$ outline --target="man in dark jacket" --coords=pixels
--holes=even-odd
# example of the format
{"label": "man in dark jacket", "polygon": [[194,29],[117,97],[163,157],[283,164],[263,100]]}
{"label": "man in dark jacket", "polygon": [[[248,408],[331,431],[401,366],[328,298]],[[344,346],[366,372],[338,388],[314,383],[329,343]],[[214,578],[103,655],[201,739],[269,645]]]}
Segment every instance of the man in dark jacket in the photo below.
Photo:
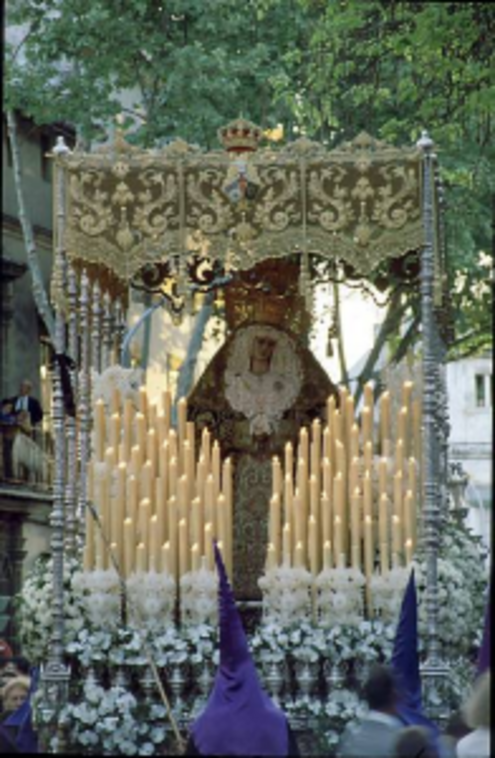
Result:
{"label": "man in dark jacket", "polygon": [[39,423],[43,417],[43,412],[39,401],[31,395],[32,389],[32,384],[28,379],[21,382],[19,394],[15,396],[2,401],[2,413],[18,416],[23,413],[28,414],[31,427]]}

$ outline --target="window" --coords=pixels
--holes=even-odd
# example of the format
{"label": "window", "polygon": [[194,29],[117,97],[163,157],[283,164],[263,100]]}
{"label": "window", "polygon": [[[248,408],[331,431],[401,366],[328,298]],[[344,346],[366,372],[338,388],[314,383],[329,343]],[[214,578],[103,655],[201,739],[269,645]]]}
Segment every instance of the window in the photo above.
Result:
{"label": "window", "polygon": [[475,403],[476,407],[481,408],[493,405],[493,374],[475,374]]}

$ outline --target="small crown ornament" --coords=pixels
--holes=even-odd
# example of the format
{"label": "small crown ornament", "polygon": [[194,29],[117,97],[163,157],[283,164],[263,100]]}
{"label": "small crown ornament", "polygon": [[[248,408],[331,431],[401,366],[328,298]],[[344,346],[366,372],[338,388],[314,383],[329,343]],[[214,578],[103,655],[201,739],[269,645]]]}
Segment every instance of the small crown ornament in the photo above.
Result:
{"label": "small crown ornament", "polygon": [[263,136],[261,128],[250,122],[242,118],[238,118],[218,130],[218,136],[224,147],[227,152],[232,153],[253,152],[257,150],[259,142]]}

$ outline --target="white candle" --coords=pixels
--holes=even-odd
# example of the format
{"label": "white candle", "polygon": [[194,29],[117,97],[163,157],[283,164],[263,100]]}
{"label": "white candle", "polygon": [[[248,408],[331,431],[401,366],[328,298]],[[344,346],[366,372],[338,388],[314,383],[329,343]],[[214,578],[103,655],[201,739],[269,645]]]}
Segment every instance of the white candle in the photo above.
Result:
{"label": "white candle", "polygon": [[359,488],[355,487],[351,504],[352,511],[351,518],[351,560],[353,568],[358,569],[360,568],[359,553],[359,549],[361,538],[360,532],[361,514],[361,497]]}
{"label": "white candle", "polygon": [[392,552],[396,554],[400,553],[401,547],[401,524],[400,519],[395,513],[392,517]]}
{"label": "white candle", "polygon": [[399,439],[396,444],[396,448],[395,467],[396,472],[402,472],[404,467],[404,443],[402,439]]}
{"label": "white candle", "polygon": [[110,418],[110,445],[116,450],[118,450],[120,442],[120,436],[121,426],[120,417],[118,413],[113,413]]}
{"label": "white candle", "polygon": [[125,398],[124,403],[124,419],[123,438],[125,457],[126,461],[129,461],[131,456],[131,451],[133,440],[132,430],[135,412],[131,398]]}
{"label": "white candle", "polygon": [[372,440],[372,416],[371,409],[367,407],[364,407],[361,414],[362,426],[362,435],[364,443],[366,443]]}
{"label": "white candle", "polygon": [[150,532],[149,534],[151,511],[151,504],[149,498],[144,498],[139,505],[139,530],[140,542],[144,544],[148,552],[150,543]]}
{"label": "white candle", "polygon": [[327,424],[329,427],[333,416],[333,414],[336,408],[336,402],[334,394],[328,396],[327,401],[327,407],[326,418]]}
{"label": "white candle", "polygon": [[204,533],[205,551],[206,565],[209,570],[213,570],[213,558],[212,525],[209,521],[205,524]]}
{"label": "white candle", "polygon": [[268,570],[274,569],[276,565],[275,553],[275,549],[273,543],[268,543],[267,549],[266,568]]}
{"label": "white candle", "polygon": [[199,571],[200,567],[200,558],[199,547],[198,543],[194,543],[191,549],[191,572],[195,572]]}
{"label": "white candle", "polygon": [[388,553],[388,547],[389,539],[388,535],[389,527],[389,508],[387,494],[383,494],[380,496],[379,507],[379,542],[383,551],[384,545],[387,552],[386,558],[387,562],[389,558]]}
{"label": "white candle", "polygon": [[341,517],[338,515],[336,515],[334,521],[334,541],[335,549],[337,556],[340,556],[343,552],[342,524]]}
{"label": "white candle", "polygon": [[269,537],[269,541],[273,544],[275,561],[276,565],[278,565],[280,561],[280,549],[281,537],[280,533],[281,527],[281,511],[280,498],[278,494],[272,496],[270,503],[270,514]]}
{"label": "white candle", "polygon": [[381,436],[382,446],[385,441],[390,439],[390,394],[387,390],[381,395],[380,410],[380,420]]}
{"label": "white candle", "polygon": [[374,398],[374,394],[373,385],[371,382],[367,382],[364,386],[364,405],[371,409],[373,408]]}
{"label": "white candle", "polygon": [[409,565],[412,563],[413,559],[413,543],[411,539],[407,539],[405,542],[405,548],[406,564]]}
{"label": "white candle", "polygon": [[171,570],[171,560],[170,543],[168,542],[164,543],[161,549],[161,572],[168,574],[174,574]]}
{"label": "white candle", "polygon": [[296,568],[304,568],[303,543],[300,541],[296,543],[295,550],[295,554],[294,563]]}
{"label": "white candle", "polygon": [[285,446],[284,452],[285,460],[284,466],[285,470],[285,474],[287,477],[288,473],[292,478],[293,470],[293,448],[291,442],[287,442]]}
{"label": "white candle", "polygon": [[408,430],[408,412],[407,407],[402,407],[399,413],[398,424],[398,439],[402,440],[404,449],[402,453],[406,456],[408,452],[408,439],[409,435]]}
{"label": "white candle", "polygon": [[149,555],[150,557],[150,569],[157,571],[159,570],[160,562],[160,547],[161,543],[159,540],[159,535],[157,525],[157,515],[153,515],[150,519],[149,527],[150,541]]}
{"label": "white candle", "polygon": [[410,402],[413,386],[413,382],[409,381],[404,381],[402,388],[402,404],[407,410]]}
{"label": "white candle", "polygon": [[321,499],[322,528],[323,538],[323,542],[331,541],[332,537],[332,532],[331,528],[332,522],[332,518],[331,501],[326,492],[322,492]]}
{"label": "white candle", "polygon": [[105,439],[105,407],[102,399],[98,399],[95,404],[94,417],[95,443],[95,454],[97,461],[104,461]]}
{"label": "white candle", "polygon": [[330,541],[328,540],[324,542],[323,551],[323,557],[324,569],[327,570],[332,568],[331,545]]}
{"label": "white candle", "polygon": [[281,495],[282,483],[282,471],[280,461],[277,456],[272,456],[272,495]]}
{"label": "white candle", "polygon": [[180,447],[183,441],[187,438],[187,401],[185,397],[181,397],[178,401],[177,406],[178,430],[179,442]]}
{"label": "white candle", "polygon": [[283,562],[286,567],[291,567],[291,541],[292,543],[290,524],[286,522],[283,529]]}
{"label": "white candle", "polygon": [[162,391],[162,407],[165,424],[165,432],[167,435],[170,428],[172,399],[170,390],[166,389],[167,390]]}
{"label": "white candle", "polygon": [[182,577],[188,572],[188,553],[187,526],[187,522],[185,518],[182,518],[179,522],[178,529],[179,527],[179,576]]}
{"label": "white candle", "polygon": [[138,405],[139,411],[146,419],[148,411],[148,402],[147,391],[145,386],[141,386],[139,389],[139,396]]}
{"label": "white candle", "polygon": [[146,572],[148,568],[147,564],[146,555],[146,549],[144,543],[138,543],[136,550],[136,554],[135,563],[137,572]]}
{"label": "white candle", "polygon": [[364,474],[363,483],[363,501],[364,515],[372,516],[372,482],[370,473],[367,469]]}
{"label": "white candle", "polygon": [[367,516],[364,523],[364,536],[365,574],[367,582],[366,587],[366,595],[368,610],[368,615],[371,615],[371,591],[370,582],[373,572],[373,554],[372,531],[372,523],[371,518]]}
{"label": "white candle", "polygon": [[367,441],[364,446],[364,462],[365,468],[371,472],[373,467],[373,445],[371,441]]}
{"label": "white candle", "polygon": [[308,522],[308,539],[309,563],[311,572],[314,577],[318,574],[319,568],[319,562],[317,540],[317,525],[316,520],[313,515],[310,515]]}
{"label": "white candle", "polygon": [[124,573],[127,579],[134,569],[135,549],[135,533],[133,521],[130,517],[124,520]]}

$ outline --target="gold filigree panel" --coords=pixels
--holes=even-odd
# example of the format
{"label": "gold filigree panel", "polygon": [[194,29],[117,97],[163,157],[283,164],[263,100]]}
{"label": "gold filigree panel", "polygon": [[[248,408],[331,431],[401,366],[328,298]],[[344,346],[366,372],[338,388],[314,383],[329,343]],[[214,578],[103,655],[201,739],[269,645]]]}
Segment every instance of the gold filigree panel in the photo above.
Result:
{"label": "gold filigree panel", "polygon": [[295,251],[308,251],[344,259],[364,276],[381,261],[422,245],[422,228],[420,208],[420,155],[416,149],[396,149],[363,134],[332,152],[303,138],[279,151],[261,150],[248,156],[230,156],[221,151],[202,154],[179,141],[159,152],[120,149],[113,153],[72,154],[57,158],[68,174],[66,246],[70,257],[107,266],[121,279],[129,282],[139,269],[146,264],[186,257],[193,251],[219,261],[223,267],[245,270],[270,257],[283,257]]}

